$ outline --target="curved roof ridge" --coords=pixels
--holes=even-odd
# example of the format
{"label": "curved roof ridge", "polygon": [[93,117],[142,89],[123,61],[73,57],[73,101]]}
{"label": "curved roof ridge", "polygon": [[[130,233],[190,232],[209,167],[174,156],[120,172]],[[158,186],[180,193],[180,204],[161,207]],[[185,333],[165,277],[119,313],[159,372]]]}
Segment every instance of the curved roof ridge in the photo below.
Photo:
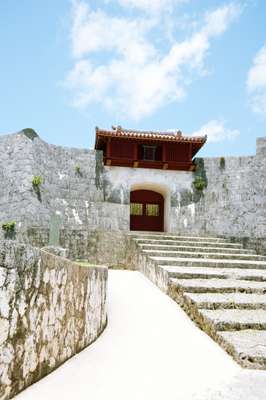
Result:
{"label": "curved roof ridge", "polygon": [[129,133],[133,133],[148,134],[153,134],[158,135],[158,134],[162,135],[175,136],[181,136],[182,134],[183,133],[179,130],[174,131],[174,130],[165,131],[157,130],[144,130],[134,129],[122,128],[122,126],[118,126],[112,126],[112,130],[115,131],[120,131]]}
{"label": "curved roof ridge", "polygon": [[203,136],[183,136],[181,131],[179,130],[175,132],[159,131],[133,130],[135,129],[124,129],[120,125],[116,126],[112,126],[112,130],[101,129],[96,126],[96,135],[109,136],[116,137],[133,138],[156,139],[184,142],[198,142],[205,143],[207,139],[207,135]]}

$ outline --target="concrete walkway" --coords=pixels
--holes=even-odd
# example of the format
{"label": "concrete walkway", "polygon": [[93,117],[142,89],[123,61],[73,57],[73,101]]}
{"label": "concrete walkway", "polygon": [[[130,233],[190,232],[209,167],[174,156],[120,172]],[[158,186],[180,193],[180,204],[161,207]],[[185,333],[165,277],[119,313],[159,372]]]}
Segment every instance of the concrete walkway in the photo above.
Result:
{"label": "concrete walkway", "polygon": [[67,362],[57,370],[16,397],[17,400],[164,400],[264,400],[266,396],[266,371],[257,371],[243,370],[215,343],[194,325],[182,310],[170,298],[165,295],[138,272],[110,271],[109,280],[109,318],[108,327],[100,338],[91,346]]}

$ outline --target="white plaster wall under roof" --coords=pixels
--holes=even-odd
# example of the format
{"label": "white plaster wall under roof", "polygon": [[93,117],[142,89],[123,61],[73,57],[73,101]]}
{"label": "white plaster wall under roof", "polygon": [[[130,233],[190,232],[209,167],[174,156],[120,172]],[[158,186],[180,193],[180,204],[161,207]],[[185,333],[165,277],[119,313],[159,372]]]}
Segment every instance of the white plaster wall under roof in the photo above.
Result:
{"label": "white plaster wall under roof", "polygon": [[[174,197],[179,203],[180,197],[180,193],[185,190],[191,190],[191,188],[193,177],[193,173],[189,171],[177,171],[156,169],[123,167],[105,166],[105,178],[113,190],[119,191],[122,193],[128,193],[128,198],[130,192],[134,190],[152,190],[163,195],[165,201],[164,210],[164,230],[167,232],[171,231],[171,201]],[[123,204],[123,199],[120,200]]]}

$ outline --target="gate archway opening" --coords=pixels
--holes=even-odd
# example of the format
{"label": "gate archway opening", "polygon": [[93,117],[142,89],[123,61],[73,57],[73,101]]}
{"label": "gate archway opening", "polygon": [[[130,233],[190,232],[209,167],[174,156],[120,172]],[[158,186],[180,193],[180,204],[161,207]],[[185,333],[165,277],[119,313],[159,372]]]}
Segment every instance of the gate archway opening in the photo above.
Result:
{"label": "gate archway opening", "polygon": [[130,196],[130,230],[139,231],[164,231],[164,197],[160,193],[150,190],[142,189],[131,191]]}

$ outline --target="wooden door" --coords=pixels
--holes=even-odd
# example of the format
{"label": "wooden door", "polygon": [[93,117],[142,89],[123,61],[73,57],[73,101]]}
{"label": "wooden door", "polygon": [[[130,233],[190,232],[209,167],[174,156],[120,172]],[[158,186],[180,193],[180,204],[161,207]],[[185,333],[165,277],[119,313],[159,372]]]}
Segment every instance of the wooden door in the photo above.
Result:
{"label": "wooden door", "polygon": [[164,199],[162,195],[156,192],[148,190],[136,190],[131,192],[130,197],[130,230],[147,231],[164,231]]}

